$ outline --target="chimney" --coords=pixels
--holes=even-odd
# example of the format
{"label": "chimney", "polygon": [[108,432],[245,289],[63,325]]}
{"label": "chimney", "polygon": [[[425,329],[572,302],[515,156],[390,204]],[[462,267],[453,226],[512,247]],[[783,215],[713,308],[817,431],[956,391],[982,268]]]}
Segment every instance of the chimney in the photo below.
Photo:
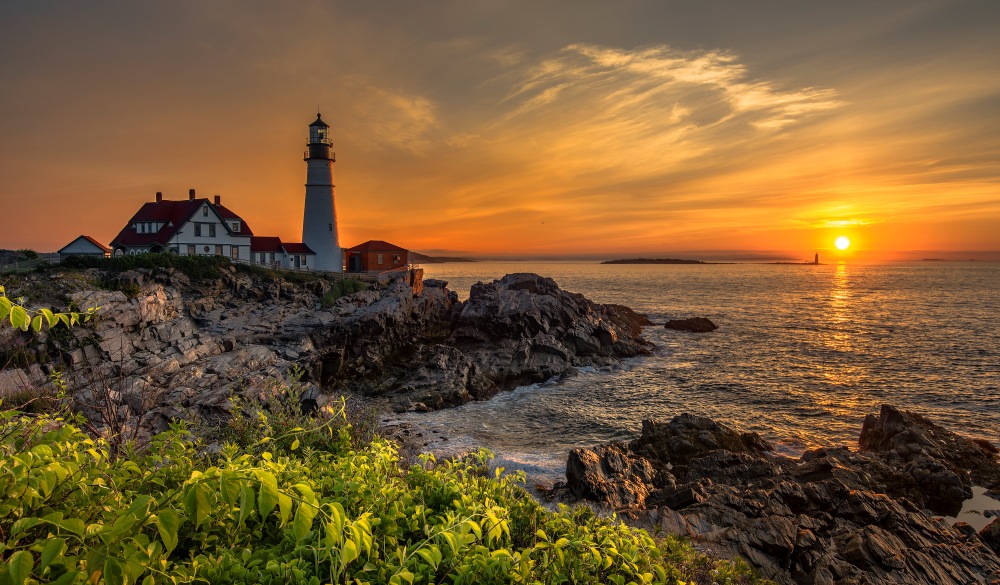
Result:
{"label": "chimney", "polygon": [[192,201],[195,199],[196,195],[195,189],[191,188],[190,190],[189,188],[189,200],[193,200]]}
{"label": "chimney", "polygon": [[221,195],[218,195],[218,194],[214,196],[214,201],[215,205],[221,205]]}
{"label": "chimney", "polygon": [[155,202],[158,203],[162,202],[162,192],[156,192],[155,197]]}

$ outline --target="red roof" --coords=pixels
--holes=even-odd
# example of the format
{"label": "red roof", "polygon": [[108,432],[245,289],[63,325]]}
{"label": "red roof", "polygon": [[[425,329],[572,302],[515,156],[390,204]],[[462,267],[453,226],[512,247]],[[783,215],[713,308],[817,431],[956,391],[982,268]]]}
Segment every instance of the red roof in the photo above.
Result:
{"label": "red roof", "polygon": [[90,236],[86,235],[81,235],[59,250],[59,252],[73,244],[82,238],[92,244],[106,253],[110,253],[111,249]]}
{"label": "red roof", "polygon": [[279,253],[283,252],[282,242],[281,242],[279,237],[263,236],[252,236],[250,242],[251,252],[274,252]]}
{"label": "red roof", "polygon": [[251,238],[251,252],[268,252],[298,254],[314,254],[316,253],[303,243],[282,243],[279,237],[263,236],[255,236]]}
{"label": "red roof", "polygon": [[283,247],[287,253],[298,254],[316,254],[313,250],[303,243],[283,243]]}
{"label": "red roof", "polygon": [[347,251],[364,252],[378,251],[387,252],[393,252],[397,251],[408,252],[408,250],[384,241],[376,240],[371,240],[348,249]]}
{"label": "red roof", "polygon": [[[252,231],[243,219],[223,206],[214,204],[207,199],[202,199],[172,201],[146,202],[112,241],[110,245],[143,246],[150,246],[154,244],[165,246],[176,233],[197,211],[201,206],[207,203],[222,219],[238,220],[241,224],[239,232],[232,232],[237,236],[253,236]],[[137,222],[158,222],[166,224],[156,233],[138,233],[133,225]]]}

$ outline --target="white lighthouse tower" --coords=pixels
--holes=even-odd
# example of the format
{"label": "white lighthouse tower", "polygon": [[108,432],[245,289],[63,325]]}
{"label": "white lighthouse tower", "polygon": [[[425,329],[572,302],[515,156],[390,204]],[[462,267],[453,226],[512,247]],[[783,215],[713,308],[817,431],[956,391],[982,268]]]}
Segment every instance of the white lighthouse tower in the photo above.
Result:
{"label": "white lighthouse tower", "polygon": [[309,140],[304,159],[307,163],[307,177],[303,223],[302,242],[316,253],[315,270],[331,272],[343,272],[342,250],[339,244],[337,220],[334,196],[333,169],[336,154],[332,151],[328,124],[321,120],[319,113],[316,120],[309,125]]}

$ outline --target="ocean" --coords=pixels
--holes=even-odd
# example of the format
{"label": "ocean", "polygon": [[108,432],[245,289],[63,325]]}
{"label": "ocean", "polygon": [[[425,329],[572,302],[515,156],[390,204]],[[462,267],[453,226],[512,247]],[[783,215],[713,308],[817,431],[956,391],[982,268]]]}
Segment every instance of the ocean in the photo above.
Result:
{"label": "ocean", "polygon": [[445,280],[464,300],[475,281],[487,282],[512,272],[532,272],[551,277],[565,290],[582,293],[595,302],[625,304],[661,323],[670,318],[708,317],[720,327],[715,333],[697,334],[670,331],[660,326],[645,327],[644,334],[657,348],[652,356],[627,360],[621,368],[583,371],[572,379],[523,387],[488,400],[436,412],[395,415],[390,420],[410,423],[424,430],[429,450],[446,454],[481,445],[494,450],[499,466],[526,471],[530,483],[563,480],[567,452],[573,448],[636,437],[643,418],[667,420],[684,412],[707,416],[742,429],[759,432],[785,454],[794,455],[816,445],[856,445],[863,418],[885,402],[922,413],[949,429],[1000,445],[1000,262],[793,265],[755,264],[680,265],[603,265],[591,262],[479,262],[424,265],[425,277]]}

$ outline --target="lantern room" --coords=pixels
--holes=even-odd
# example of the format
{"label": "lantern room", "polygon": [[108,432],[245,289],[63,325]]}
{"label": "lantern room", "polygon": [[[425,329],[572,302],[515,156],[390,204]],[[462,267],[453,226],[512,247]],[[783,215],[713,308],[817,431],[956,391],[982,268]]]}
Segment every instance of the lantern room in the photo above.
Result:
{"label": "lantern room", "polygon": [[310,131],[309,144],[323,144],[330,145],[331,141],[329,135],[329,125],[321,120],[321,114],[317,114],[317,118],[309,127]]}

